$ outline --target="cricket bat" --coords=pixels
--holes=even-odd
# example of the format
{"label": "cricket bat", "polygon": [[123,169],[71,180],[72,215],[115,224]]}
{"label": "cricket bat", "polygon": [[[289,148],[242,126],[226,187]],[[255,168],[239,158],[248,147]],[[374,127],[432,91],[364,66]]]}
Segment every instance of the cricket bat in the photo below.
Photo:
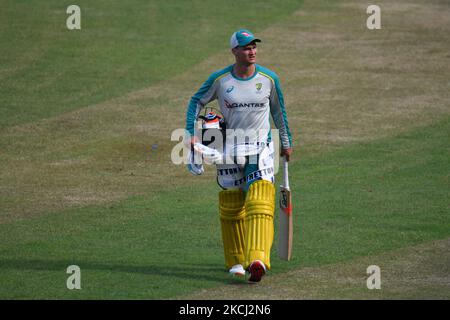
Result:
{"label": "cricket bat", "polygon": [[283,185],[280,186],[280,196],[279,203],[280,207],[279,216],[279,229],[278,254],[281,259],[289,261],[291,257],[293,236],[292,204],[291,193],[289,186],[288,166],[288,162],[284,156],[283,159],[283,176],[284,178]]}

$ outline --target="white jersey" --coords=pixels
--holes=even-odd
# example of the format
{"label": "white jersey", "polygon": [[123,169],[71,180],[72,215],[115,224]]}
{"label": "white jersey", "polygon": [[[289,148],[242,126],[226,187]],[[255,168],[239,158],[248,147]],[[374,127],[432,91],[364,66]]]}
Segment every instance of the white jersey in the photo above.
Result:
{"label": "white jersey", "polygon": [[186,120],[186,129],[193,137],[195,123],[202,109],[210,102],[217,99],[226,124],[226,128],[236,130],[245,134],[247,143],[253,144],[270,142],[270,116],[271,114],[275,125],[279,130],[281,146],[285,149],[292,147],[291,135],[289,130],[282,92],[280,86],[278,76],[273,72],[257,64],[255,72],[251,77],[244,79],[237,77],[233,72],[233,64],[212,74],[199,90],[191,99],[188,108]]}

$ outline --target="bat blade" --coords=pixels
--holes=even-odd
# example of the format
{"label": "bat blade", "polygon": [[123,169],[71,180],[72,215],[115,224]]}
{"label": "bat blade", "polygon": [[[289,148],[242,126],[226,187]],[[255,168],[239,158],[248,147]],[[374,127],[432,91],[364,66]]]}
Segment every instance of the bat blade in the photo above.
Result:
{"label": "bat blade", "polygon": [[279,228],[279,232],[278,253],[279,257],[284,260],[290,260],[292,252],[293,231],[292,208],[292,202],[291,193],[290,189],[280,185],[280,197]]}

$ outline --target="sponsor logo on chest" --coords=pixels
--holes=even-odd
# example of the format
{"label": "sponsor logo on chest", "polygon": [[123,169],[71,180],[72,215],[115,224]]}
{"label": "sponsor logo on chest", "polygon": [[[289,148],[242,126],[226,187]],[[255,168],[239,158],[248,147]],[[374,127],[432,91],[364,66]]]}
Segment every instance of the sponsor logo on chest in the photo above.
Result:
{"label": "sponsor logo on chest", "polygon": [[230,109],[235,108],[261,108],[265,107],[265,104],[263,103],[241,103],[232,103],[224,99],[225,105],[226,107]]}

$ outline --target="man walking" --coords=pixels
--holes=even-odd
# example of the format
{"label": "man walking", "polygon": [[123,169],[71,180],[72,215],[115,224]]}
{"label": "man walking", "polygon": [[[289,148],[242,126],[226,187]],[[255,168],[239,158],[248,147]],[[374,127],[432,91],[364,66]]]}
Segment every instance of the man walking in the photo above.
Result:
{"label": "man walking", "polygon": [[[232,156],[233,162],[217,163],[217,181],[224,190],[219,193],[219,206],[222,236],[225,256],[225,264],[231,274],[244,276],[247,269],[250,282],[259,282],[270,266],[270,252],[274,235],[275,188],[274,183],[274,149],[270,131],[270,114],[280,134],[281,155],[288,161],[292,152],[292,141],[278,76],[268,69],[256,64],[257,42],[262,42],[248,30],[242,29],[232,34],[230,42],[231,51],[235,58],[235,63],[212,74],[191,99],[188,106],[186,121],[186,129],[191,137],[189,141],[192,145],[201,142],[195,135],[195,124],[203,108],[210,102],[217,99],[223,117],[222,121],[227,130],[225,153]],[[193,174],[201,174],[201,170],[192,163],[187,166]],[[233,130],[237,134],[230,140],[227,133]],[[245,135],[244,139],[238,135]]]}

